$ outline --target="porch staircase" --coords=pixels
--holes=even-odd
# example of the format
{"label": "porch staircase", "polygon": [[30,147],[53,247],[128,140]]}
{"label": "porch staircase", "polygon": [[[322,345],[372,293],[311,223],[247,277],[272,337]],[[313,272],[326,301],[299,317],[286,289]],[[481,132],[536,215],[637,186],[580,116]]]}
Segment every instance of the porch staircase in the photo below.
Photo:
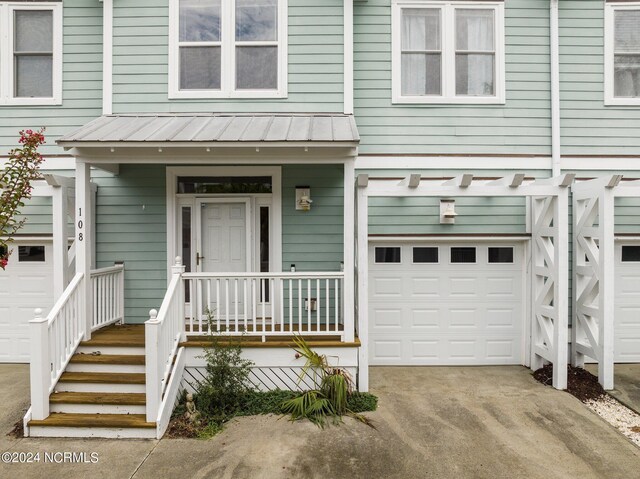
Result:
{"label": "porch staircase", "polygon": [[51,437],[99,437],[156,438],[156,423],[146,421],[145,342],[144,325],[115,325],[106,327],[94,333],[91,340],[81,342],[50,396],[50,415],[42,420],[32,420],[28,422],[30,436]]}

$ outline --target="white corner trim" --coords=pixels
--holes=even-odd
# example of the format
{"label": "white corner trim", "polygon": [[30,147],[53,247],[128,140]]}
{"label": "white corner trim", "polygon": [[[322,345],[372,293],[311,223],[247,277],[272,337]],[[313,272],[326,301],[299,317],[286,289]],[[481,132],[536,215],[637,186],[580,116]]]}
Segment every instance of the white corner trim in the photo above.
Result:
{"label": "white corner trim", "polygon": [[551,82],[550,86],[551,90],[550,94],[551,102],[551,138],[552,160],[552,176],[558,176],[561,172],[561,133],[560,82],[559,35],[559,9],[558,0],[550,0],[550,78]]}
{"label": "white corner trim", "polygon": [[[62,2],[28,2],[12,2],[10,3],[0,3],[0,63],[3,67],[0,73],[0,105],[30,106],[61,105],[62,101],[63,41],[63,13]],[[52,64],[52,97],[32,98],[21,98],[13,96],[15,74],[13,56],[15,35],[14,30],[13,13],[17,10],[51,11],[53,16]]]}
{"label": "white corner trim", "polygon": [[[506,104],[505,56],[504,2],[488,1],[451,1],[435,0],[431,1],[417,0],[393,0],[391,18],[392,42],[392,104]],[[442,24],[441,33],[441,95],[402,95],[401,64],[402,8],[426,8],[439,9]],[[494,23],[495,91],[493,96],[457,96],[455,90],[456,69],[455,64],[455,10],[463,8],[493,10],[495,14]]]}
{"label": "white corner trim", "polygon": [[103,115],[109,115],[113,113],[113,23],[113,0],[103,0],[103,89],[103,98],[102,111]]}
{"label": "white corner trim", "polygon": [[354,13],[353,0],[344,0],[344,37],[343,41],[344,47],[344,84],[343,88],[344,102],[344,114],[354,114],[354,24]]}

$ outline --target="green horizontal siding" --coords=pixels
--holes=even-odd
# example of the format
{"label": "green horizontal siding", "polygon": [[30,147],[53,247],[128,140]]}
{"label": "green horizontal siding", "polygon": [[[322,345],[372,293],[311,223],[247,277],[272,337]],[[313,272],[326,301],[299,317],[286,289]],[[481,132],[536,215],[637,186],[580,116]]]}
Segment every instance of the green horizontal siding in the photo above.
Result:
{"label": "green horizontal siding", "polygon": [[168,100],[168,0],[122,0],[114,3],[114,113],[149,112],[333,112],[343,110],[343,21],[341,0],[288,0],[288,99],[254,99]]}
{"label": "green horizontal siding", "polygon": [[17,146],[18,130],[45,127],[46,143],[40,151],[45,154],[62,154],[63,150],[55,145],[55,140],[67,132],[84,124],[101,114],[102,102],[102,3],[98,0],[63,0],[63,103],[59,106],[0,106],[0,157],[6,155],[10,149]]}
{"label": "green horizontal siding", "polygon": [[640,126],[640,108],[604,106],[604,2],[600,0],[568,0],[560,2],[560,56],[562,125],[562,155],[638,155],[640,150],[640,136],[637,131]]}
{"label": "green horizontal siding", "polygon": [[506,105],[392,105],[391,100],[391,3],[387,0],[370,0],[355,4],[355,72],[355,112],[362,139],[360,153],[449,154],[490,153],[513,154],[550,154],[549,36],[549,0],[510,0],[506,2],[505,22],[506,34]]}
{"label": "green horizontal siding", "polygon": [[166,291],[167,282],[166,223],[166,182],[165,167],[161,165],[122,165],[118,177],[98,173],[94,179],[98,186],[96,213],[96,261],[98,267],[110,266],[116,261],[125,261],[125,314],[127,322],[139,323],[148,319],[149,309],[159,309]]}
{"label": "green horizontal siding", "polygon": [[[314,165],[288,165],[282,167],[283,249],[283,270],[288,271],[291,264],[295,264],[297,271],[339,271],[340,263],[343,259],[343,224],[344,212],[343,167],[339,165],[318,166]],[[313,203],[310,211],[295,210],[295,186],[310,186]]]}

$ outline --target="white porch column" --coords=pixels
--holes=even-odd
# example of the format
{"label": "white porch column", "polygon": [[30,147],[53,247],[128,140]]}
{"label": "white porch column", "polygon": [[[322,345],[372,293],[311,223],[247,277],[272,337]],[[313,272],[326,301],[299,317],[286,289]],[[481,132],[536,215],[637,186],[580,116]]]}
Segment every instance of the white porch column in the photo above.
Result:
{"label": "white porch column", "polygon": [[344,342],[354,342],[355,336],[355,257],[355,160],[351,158],[345,161],[344,168],[344,241],[344,291],[343,295],[344,307]]}
{"label": "white porch column", "polygon": [[358,334],[361,344],[359,350],[358,373],[358,391],[365,392],[369,391],[368,356],[368,264],[368,197],[365,190],[366,186],[359,184],[357,190],[357,255],[358,303],[357,314]]}
{"label": "white porch column", "polygon": [[85,325],[84,340],[89,340],[91,336],[91,330],[93,310],[93,301],[90,274],[92,259],[93,230],[92,232],[93,219],[91,182],[90,184],[91,175],[90,164],[76,159],[76,207],[75,218],[76,266],[76,273],[83,273],[84,277],[79,287],[80,295],[84,302],[82,314],[84,315]]}
{"label": "white porch column", "polygon": [[614,233],[615,213],[613,188],[604,188],[601,192],[599,204],[599,227],[600,231],[599,242],[599,262],[601,270],[601,276],[599,286],[599,309],[601,313],[599,332],[599,343],[601,347],[601,356],[598,369],[598,380],[605,390],[610,390],[614,388],[614,316],[615,312],[614,291],[615,266]]}
{"label": "white porch column", "polygon": [[557,226],[557,232],[555,254],[556,284],[555,282],[554,302],[557,302],[557,316],[554,323],[555,356],[553,362],[553,387],[562,390],[567,389],[568,343],[569,339],[568,334],[569,322],[568,318],[569,310],[569,261],[568,254],[569,232],[569,213],[568,209],[569,193],[568,188],[561,188],[555,200],[554,221]]}
{"label": "white porch column", "polygon": [[53,286],[54,298],[59,298],[63,293],[65,288],[68,283],[68,260],[67,237],[67,223],[68,219],[67,200],[68,189],[64,186],[53,187],[52,216],[53,250]]}

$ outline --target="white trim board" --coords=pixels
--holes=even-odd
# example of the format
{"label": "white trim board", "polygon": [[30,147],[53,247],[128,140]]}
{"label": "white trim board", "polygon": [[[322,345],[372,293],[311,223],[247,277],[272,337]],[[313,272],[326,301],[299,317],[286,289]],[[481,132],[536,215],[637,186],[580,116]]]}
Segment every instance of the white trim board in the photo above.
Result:
{"label": "white trim board", "polygon": [[[393,170],[397,169],[434,170],[519,170],[546,170],[550,173],[552,169],[552,157],[496,157],[488,156],[484,157],[446,156],[395,156],[391,155],[379,156],[360,155],[356,159],[356,169],[361,170]],[[561,169],[575,171],[640,171],[640,156],[636,158],[615,157],[611,158],[587,157],[589,158],[568,156],[561,159]]]}
{"label": "white trim board", "polygon": [[108,115],[112,113],[113,105],[113,0],[103,0],[103,89],[102,87],[103,96],[102,111],[103,115]]}
{"label": "white trim board", "polygon": [[[271,228],[273,245],[272,252],[271,268],[272,272],[282,272],[282,168],[278,166],[200,166],[179,167],[173,166],[166,168],[166,188],[167,248],[167,271],[170,272],[175,260],[178,243],[178,226],[177,209],[179,202],[177,194],[177,176],[271,176],[272,180]],[[167,282],[171,280],[171,274],[167,275]]]}

